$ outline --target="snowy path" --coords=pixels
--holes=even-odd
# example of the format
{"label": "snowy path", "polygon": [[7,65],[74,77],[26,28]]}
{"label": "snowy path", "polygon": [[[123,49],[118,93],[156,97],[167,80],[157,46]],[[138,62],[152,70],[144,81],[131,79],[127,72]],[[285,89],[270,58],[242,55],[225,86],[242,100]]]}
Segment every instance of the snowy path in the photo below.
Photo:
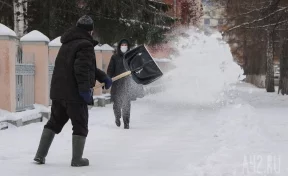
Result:
{"label": "snowy path", "polygon": [[[202,107],[187,107],[181,108],[171,105],[162,106],[148,99],[144,99],[133,104],[131,124],[131,130],[125,130],[115,127],[111,104],[105,108],[93,108],[90,113],[90,129],[84,154],[90,159],[91,166],[84,168],[73,168],[69,167],[71,156],[71,126],[69,122],[61,134],[56,137],[47,158],[47,164],[42,166],[36,165],[32,162],[37,147],[44,123],[35,124],[24,127],[0,131],[0,173],[4,175],[18,176],[23,175],[61,176],[118,175],[132,176],[137,175],[142,176],[152,175],[159,176],[163,175],[219,176],[264,175],[263,171],[270,171],[272,175],[286,176],[288,172],[287,168],[288,146],[288,118],[284,115],[288,113],[287,104],[284,97],[273,94],[268,94],[261,90],[251,87],[240,86],[232,95],[237,95],[233,104],[220,108]],[[274,164],[272,170],[267,161],[272,157],[271,163]],[[252,164],[256,164],[256,169],[252,167]],[[251,164],[248,168],[247,161]],[[273,107],[273,103],[278,105]]]}

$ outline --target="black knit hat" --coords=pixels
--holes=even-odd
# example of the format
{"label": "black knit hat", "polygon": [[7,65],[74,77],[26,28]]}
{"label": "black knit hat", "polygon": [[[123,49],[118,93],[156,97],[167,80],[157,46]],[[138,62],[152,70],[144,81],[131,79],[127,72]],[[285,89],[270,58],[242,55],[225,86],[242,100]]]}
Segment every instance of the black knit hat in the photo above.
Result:
{"label": "black knit hat", "polygon": [[94,23],[91,17],[87,15],[82,16],[78,21],[77,20],[76,26],[80,28],[85,29],[87,31],[93,31],[94,27]]}

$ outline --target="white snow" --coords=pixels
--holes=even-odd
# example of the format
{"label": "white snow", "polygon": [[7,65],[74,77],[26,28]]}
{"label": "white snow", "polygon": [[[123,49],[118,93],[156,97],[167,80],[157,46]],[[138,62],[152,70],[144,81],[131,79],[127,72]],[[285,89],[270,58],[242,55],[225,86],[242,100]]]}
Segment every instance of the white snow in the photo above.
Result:
{"label": "white snow", "polygon": [[49,43],[49,46],[52,47],[58,47],[62,46],[61,40],[61,36],[60,36],[56,38]]}
{"label": "white snow", "polygon": [[112,96],[108,93],[100,95],[97,96],[93,96],[93,99],[101,98],[104,99],[110,99],[110,96]]}
{"label": "white snow", "polygon": [[174,42],[175,44],[174,48],[178,48],[179,56],[174,56],[172,60],[174,64],[177,68],[165,75],[162,81],[167,90],[161,94],[157,95],[158,99],[164,102],[173,99],[174,103],[187,104],[204,104],[216,102],[220,97],[219,96],[225,89],[229,89],[229,84],[238,82],[238,77],[243,74],[243,70],[234,62],[228,44],[219,41],[219,34],[214,34],[213,37],[209,37],[201,33],[197,33],[192,29],[186,32],[186,36],[178,38],[178,41]]}
{"label": "white snow", "polygon": [[40,117],[41,117],[41,112],[49,112],[51,111],[50,108],[48,108],[42,105],[36,104],[34,104],[34,109],[30,110],[23,111],[21,112],[17,112],[13,113],[0,109],[0,122],[9,120],[10,121],[14,121],[22,119],[22,123],[23,122],[36,119]]}
{"label": "white snow", "polygon": [[21,112],[13,113],[9,113],[1,117],[2,120],[5,120],[14,121],[22,119],[23,122],[39,118],[40,117],[41,117],[40,111],[38,109],[34,109],[32,110],[28,110]]}
{"label": "white snow", "polygon": [[102,48],[98,45],[97,44],[94,48],[95,51],[100,51],[101,49]]}
{"label": "white snow", "polygon": [[153,57],[154,61],[159,62],[166,62],[164,63],[168,62],[171,62],[171,59],[163,58],[154,58]]}
{"label": "white snow", "polygon": [[0,174],[17,176],[24,175],[36,176],[40,175],[45,176],[57,175],[66,176],[93,176],[97,175],[114,176],[145,176],[149,175],[160,176],[287,176],[288,138],[287,97],[272,93],[266,93],[264,89],[259,89],[248,84],[238,82],[238,74],[242,72],[233,62],[227,45],[219,45],[218,39],[190,32],[190,38],[178,40],[182,43],[178,48],[182,54],[173,60],[179,69],[157,81],[167,87],[167,91],[157,95],[151,95],[132,103],[130,130],[124,130],[123,125],[119,129],[114,123],[113,105],[109,105],[103,108],[92,108],[89,112],[89,133],[86,144],[84,154],[90,161],[90,166],[82,168],[70,168],[72,149],[72,126],[69,121],[60,134],[56,136],[46,159],[46,165],[37,165],[33,163],[33,158],[36,152],[45,122],[17,128],[0,131]]}
{"label": "white snow", "polygon": [[50,39],[46,36],[40,32],[36,30],[34,30],[30,32],[21,38],[20,41],[25,42],[50,42]]}
{"label": "white snow", "polygon": [[101,50],[104,51],[114,51],[114,47],[113,49],[110,45],[106,44],[104,44],[101,46]]}
{"label": "white snow", "polygon": [[0,23],[0,36],[9,36],[16,37],[16,33],[12,30],[6,26]]}

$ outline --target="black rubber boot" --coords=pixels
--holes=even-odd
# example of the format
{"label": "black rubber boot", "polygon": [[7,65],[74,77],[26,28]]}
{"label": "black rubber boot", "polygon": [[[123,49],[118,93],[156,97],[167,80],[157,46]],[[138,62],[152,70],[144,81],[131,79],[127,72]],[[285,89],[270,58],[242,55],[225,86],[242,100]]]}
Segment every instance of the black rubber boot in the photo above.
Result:
{"label": "black rubber boot", "polygon": [[130,120],[130,116],[131,102],[129,101],[127,101],[123,108],[123,117],[124,129],[129,129]]}
{"label": "black rubber boot", "polygon": [[48,153],[50,147],[54,138],[55,134],[56,133],[51,130],[46,128],[44,128],[42,134],[40,141],[40,143],[35,157],[34,160],[35,161],[39,164],[45,164],[45,159]]}
{"label": "black rubber boot", "polygon": [[125,113],[123,117],[124,129],[129,129],[130,119],[130,114],[127,113],[126,115]]}
{"label": "black rubber boot", "polygon": [[76,167],[89,166],[89,160],[85,158],[82,158],[83,153],[85,145],[86,139],[87,138],[83,136],[73,135],[72,142],[72,157],[71,166]]}
{"label": "black rubber boot", "polygon": [[121,122],[119,118],[116,118],[115,121],[116,126],[120,127],[121,126]]}

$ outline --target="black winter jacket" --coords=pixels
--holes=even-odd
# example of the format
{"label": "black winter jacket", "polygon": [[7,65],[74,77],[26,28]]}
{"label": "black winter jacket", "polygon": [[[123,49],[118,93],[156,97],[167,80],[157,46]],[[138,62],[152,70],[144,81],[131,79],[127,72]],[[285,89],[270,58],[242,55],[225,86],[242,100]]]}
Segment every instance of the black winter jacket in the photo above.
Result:
{"label": "black winter jacket", "polygon": [[61,36],[61,41],[62,45],[56,58],[54,70],[51,82],[50,97],[53,100],[64,100],[70,102],[78,102],[83,103],[85,102],[81,96],[79,95],[79,91],[89,91],[89,89],[94,87],[96,80],[102,83],[107,76],[104,72],[97,68],[96,63],[96,59],[94,51],[94,47],[98,44],[87,31],[77,27],[73,27]]}

